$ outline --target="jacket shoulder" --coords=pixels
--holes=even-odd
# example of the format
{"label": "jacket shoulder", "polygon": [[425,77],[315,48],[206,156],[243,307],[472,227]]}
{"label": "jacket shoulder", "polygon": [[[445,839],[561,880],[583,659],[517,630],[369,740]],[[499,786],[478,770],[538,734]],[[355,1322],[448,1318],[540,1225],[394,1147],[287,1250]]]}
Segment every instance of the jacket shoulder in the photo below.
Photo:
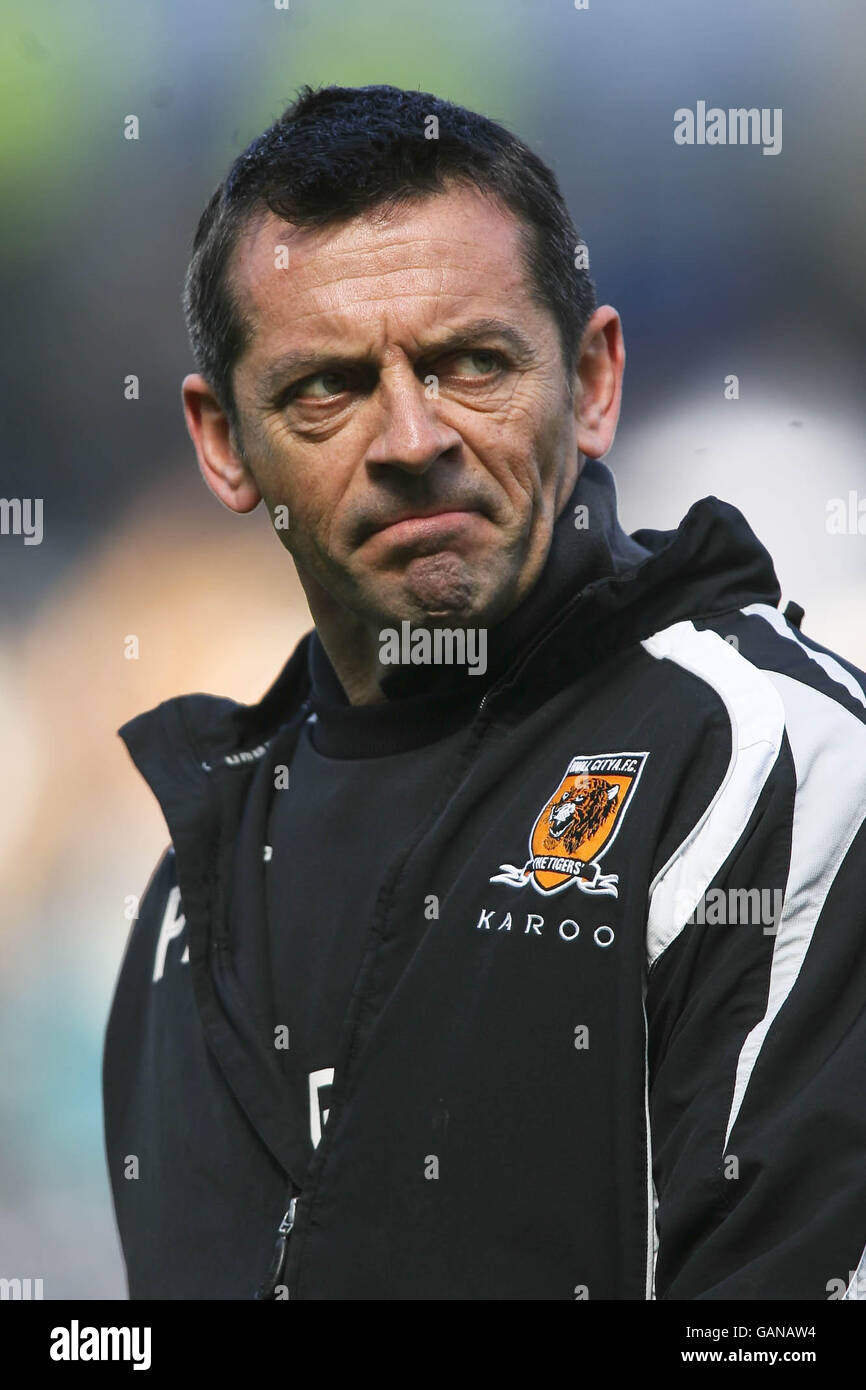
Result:
{"label": "jacket shoulder", "polygon": [[[718,632],[754,667],[764,672],[780,691],[787,690],[787,681],[797,682],[866,724],[866,674],[854,664],[801,632],[798,627],[779,610],[766,603],[752,603],[739,610],[701,624]],[[827,710],[831,722],[835,712]]]}

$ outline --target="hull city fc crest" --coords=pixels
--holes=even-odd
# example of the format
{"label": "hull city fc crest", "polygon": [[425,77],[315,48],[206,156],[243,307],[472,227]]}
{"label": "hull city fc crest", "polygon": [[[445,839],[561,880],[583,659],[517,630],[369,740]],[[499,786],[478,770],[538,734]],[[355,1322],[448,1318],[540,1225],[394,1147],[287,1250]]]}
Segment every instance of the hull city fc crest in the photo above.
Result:
{"label": "hull city fc crest", "polygon": [[521,888],[531,882],[538,892],[548,895],[559,892],[573,883],[585,893],[618,896],[618,873],[602,873],[600,861],[615,839],[649,753],[621,752],[573,757],[557,787],[539,813],[529,837],[529,858],[523,868],[504,863],[490,880]]}

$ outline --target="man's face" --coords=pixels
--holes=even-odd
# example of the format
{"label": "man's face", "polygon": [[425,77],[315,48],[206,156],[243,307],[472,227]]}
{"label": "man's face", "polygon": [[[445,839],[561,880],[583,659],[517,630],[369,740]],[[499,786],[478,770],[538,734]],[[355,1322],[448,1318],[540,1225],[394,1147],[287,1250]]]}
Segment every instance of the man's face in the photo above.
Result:
{"label": "man's face", "polygon": [[378,624],[443,618],[481,626],[501,620],[533,586],[546,560],[553,523],[578,474],[573,381],[566,379],[555,320],[531,298],[515,218],[473,190],[455,187],[386,217],[376,211],[335,228],[295,229],[267,212],[242,239],[231,265],[231,285],[254,330],[234,369],[234,388],[246,464],[311,597],[317,588],[361,620]]}

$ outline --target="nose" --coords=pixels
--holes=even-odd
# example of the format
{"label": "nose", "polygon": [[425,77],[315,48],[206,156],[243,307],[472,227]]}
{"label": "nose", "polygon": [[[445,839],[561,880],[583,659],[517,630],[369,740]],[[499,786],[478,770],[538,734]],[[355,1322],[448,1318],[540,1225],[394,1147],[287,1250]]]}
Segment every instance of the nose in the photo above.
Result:
{"label": "nose", "polygon": [[387,464],[412,473],[423,473],[443,455],[463,443],[459,433],[443,421],[440,414],[438,397],[434,395],[435,382],[428,385],[416,375],[408,364],[400,364],[381,374],[377,391],[380,413],[379,428],[367,451],[366,460],[369,464]]}

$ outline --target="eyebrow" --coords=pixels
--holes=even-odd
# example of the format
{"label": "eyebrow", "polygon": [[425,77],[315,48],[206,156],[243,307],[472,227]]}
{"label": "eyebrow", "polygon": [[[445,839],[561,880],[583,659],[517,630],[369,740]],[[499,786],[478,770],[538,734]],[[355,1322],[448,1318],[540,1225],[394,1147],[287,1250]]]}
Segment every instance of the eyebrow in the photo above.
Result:
{"label": "eyebrow", "polygon": [[[324,370],[337,365],[361,365],[370,362],[365,353],[352,354],[338,349],[315,351],[290,351],[273,360],[262,371],[258,384],[258,392],[266,401],[286,383],[289,376],[295,377],[297,373],[307,374]],[[519,357],[530,357],[537,351],[531,340],[514,325],[494,317],[482,317],[458,326],[442,335],[440,339],[425,346],[418,354],[419,359],[468,346],[480,338],[494,336],[506,341]]]}

